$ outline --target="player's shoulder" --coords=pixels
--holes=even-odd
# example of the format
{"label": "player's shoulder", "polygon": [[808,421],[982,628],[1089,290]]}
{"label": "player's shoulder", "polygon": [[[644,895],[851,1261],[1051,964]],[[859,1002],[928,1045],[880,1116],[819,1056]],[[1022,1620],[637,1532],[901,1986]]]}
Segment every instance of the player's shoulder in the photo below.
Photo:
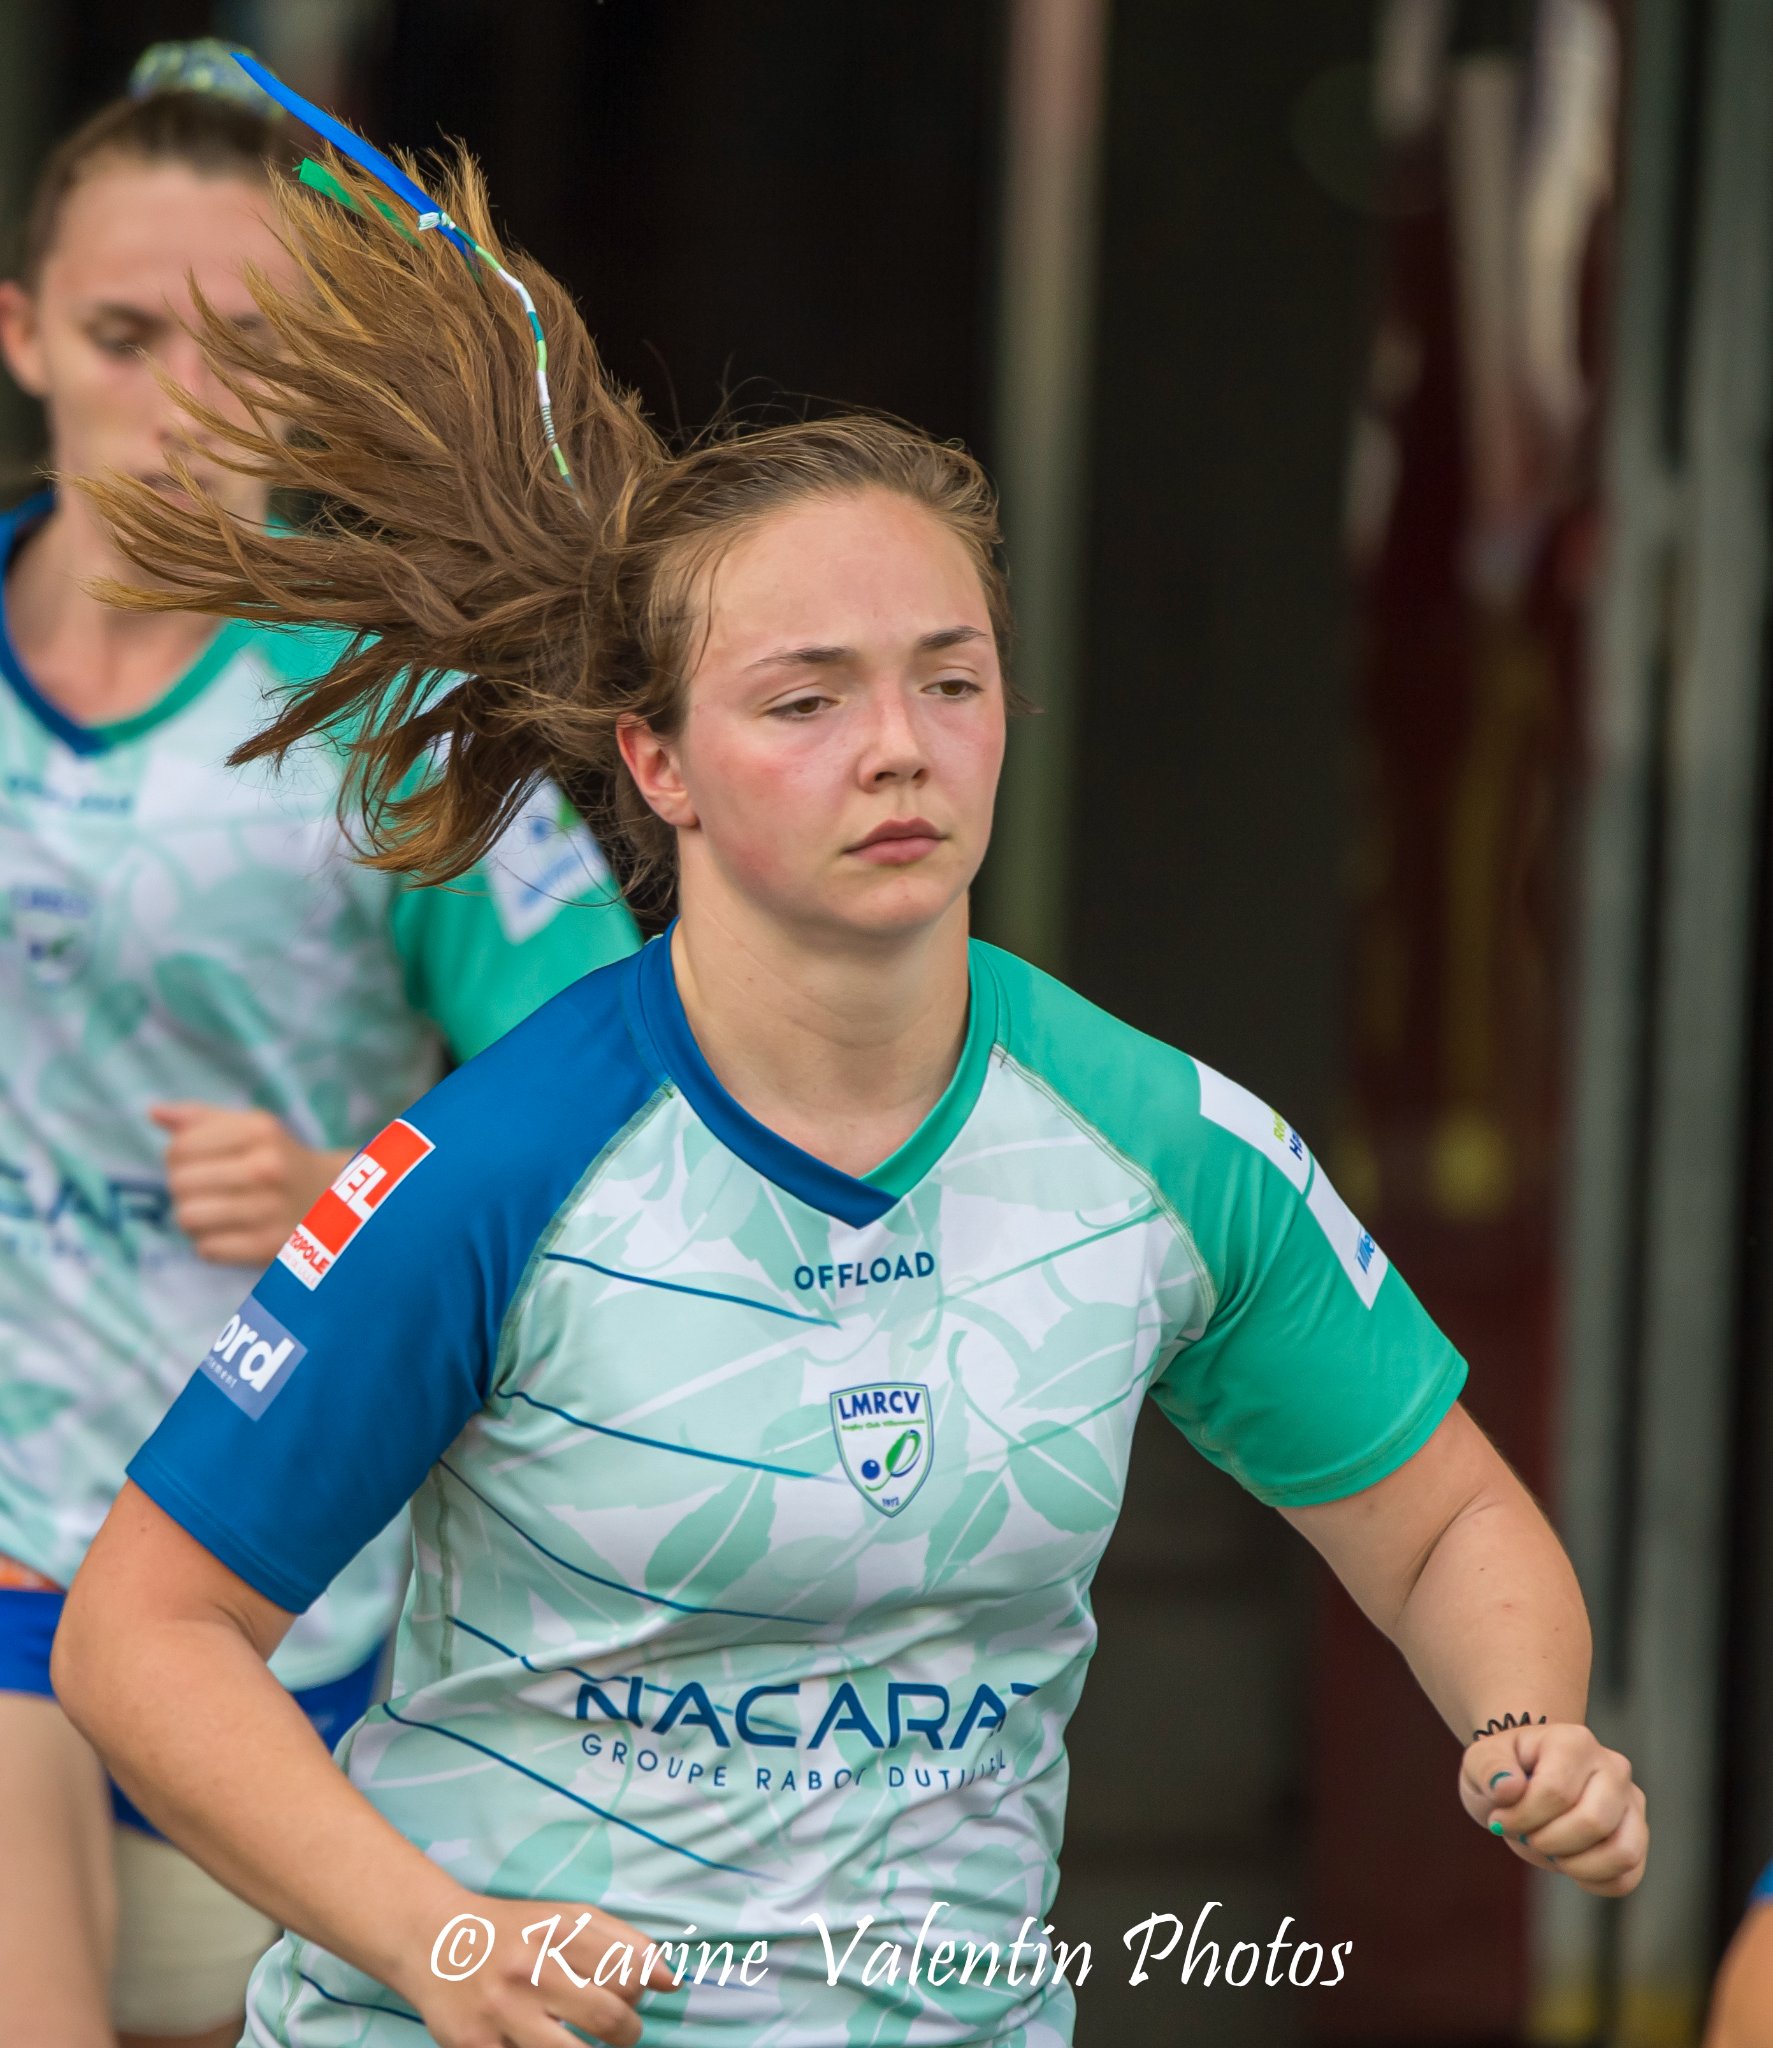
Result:
{"label": "player's shoulder", "polygon": [[990,976],[998,995],[997,1040],[1014,1061],[1087,1118],[1136,1127],[1158,1115],[1190,1126],[1200,1114],[1202,1066],[1189,1053],[1132,1026],[1055,977],[1002,949],[974,942],[975,960]]}
{"label": "player's shoulder", "polygon": [[1309,1174],[1309,1154],[1297,1131],[1259,1096],[1188,1051],[1139,1030],[1045,972],[1000,949],[978,944],[976,950],[999,991],[998,1040],[1008,1055],[1123,1153],[1167,1183],[1205,1164],[1221,1168],[1247,1166],[1255,1155],[1267,1159],[1302,1191]]}
{"label": "player's shoulder", "polygon": [[[281,693],[310,686],[341,666],[365,641],[346,629],[309,622],[289,621],[264,622],[235,620],[223,629],[229,636],[227,648],[236,669],[274,702]],[[359,709],[348,714],[330,729],[333,747],[353,739],[362,729],[369,714]],[[425,679],[424,698],[429,703],[456,687],[463,678],[453,672],[441,672]]]}
{"label": "player's shoulder", "polygon": [[514,1159],[559,1148],[601,1147],[658,1088],[658,1076],[643,1056],[630,1025],[638,953],[625,956],[580,977],[450,1074],[413,1108],[413,1119],[480,1151]]}
{"label": "player's shoulder", "polygon": [[[982,948],[1000,993],[999,1042],[1006,1051],[1126,1159],[1141,1169],[1220,1270],[1244,1247],[1290,1229],[1308,1213],[1368,1307],[1388,1268],[1386,1258],[1340,1196],[1299,1132],[1260,1096],[1197,1057],[1142,1033],[1037,969],[993,949]],[[1317,1241],[1307,1228],[1302,1242]]]}

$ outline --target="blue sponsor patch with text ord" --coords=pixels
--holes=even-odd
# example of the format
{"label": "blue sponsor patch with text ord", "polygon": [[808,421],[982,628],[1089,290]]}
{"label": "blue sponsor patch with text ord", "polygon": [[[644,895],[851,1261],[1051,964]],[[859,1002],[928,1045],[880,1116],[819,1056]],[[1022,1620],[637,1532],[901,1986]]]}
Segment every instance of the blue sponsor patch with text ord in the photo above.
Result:
{"label": "blue sponsor patch with text ord", "polygon": [[276,1397],[306,1353],[306,1348],[251,1294],[223,1326],[200,1367],[238,1407],[256,1420]]}

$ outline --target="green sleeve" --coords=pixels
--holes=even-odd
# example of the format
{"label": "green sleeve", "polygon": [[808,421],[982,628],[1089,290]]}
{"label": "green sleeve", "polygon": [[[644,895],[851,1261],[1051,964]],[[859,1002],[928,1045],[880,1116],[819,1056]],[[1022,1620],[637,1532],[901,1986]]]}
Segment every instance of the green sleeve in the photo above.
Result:
{"label": "green sleeve", "polygon": [[1259,1099],[1184,1053],[1138,1033],[1021,962],[992,953],[1011,1017],[1009,1050],[1142,1178],[1197,1262],[1208,1302],[1204,1324],[1166,1332],[1151,1397],[1203,1455],[1268,1504],[1301,1507],[1343,1497],[1374,1484],[1420,1449],[1458,1397],[1467,1368],[1342,1200],[1300,1136]]}
{"label": "green sleeve", "polygon": [[403,887],[393,896],[392,937],[402,962],[409,999],[440,1028],[456,1059],[471,1058],[576,979],[637,949],[640,937],[594,838],[555,786],[545,783],[521,810],[483,861],[454,883],[430,888]]}
{"label": "green sleeve", "polygon": [[1209,1460],[1228,1472],[1257,1497],[1278,1507],[1318,1504],[1363,1490],[1405,1462],[1427,1440],[1458,1396],[1467,1372],[1464,1363],[1343,1201],[1303,1140],[1264,1103],[1211,1069],[1194,1062],[1197,1074],[1199,1167],[1190,1178],[1192,1229],[1214,1281],[1215,1301],[1204,1333],[1171,1360],[1152,1387],[1155,1404]]}
{"label": "green sleeve", "polygon": [[[438,1026],[457,1061],[471,1058],[576,979],[638,948],[639,935],[593,836],[556,786],[544,783],[533,793],[483,862],[454,883],[432,888],[397,887],[391,896],[390,931],[411,1005]],[[277,686],[301,686],[326,673],[351,650],[350,635],[318,627],[281,627],[256,631],[254,645]],[[351,725],[327,739],[343,772],[343,750],[356,729]],[[459,678],[444,674],[433,679],[439,694],[453,687]],[[426,771],[421,765],[405,780],[401,794],[416,786]]]}

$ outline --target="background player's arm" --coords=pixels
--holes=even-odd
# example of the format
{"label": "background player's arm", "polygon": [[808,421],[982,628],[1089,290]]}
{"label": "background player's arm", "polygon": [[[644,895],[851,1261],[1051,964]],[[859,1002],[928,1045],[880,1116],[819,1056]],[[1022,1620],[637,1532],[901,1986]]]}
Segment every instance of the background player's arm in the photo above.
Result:
{"label": "background player's arm", "polygon": [[1773,2048],[1773,1904],[1772,1900],[1753,1908],[1739,1930],[1720,1970],[1704,2048]]}
{"label": "background player's arm", "polygon": [[[632,2044],[641,2034],[632,2003],[639,1989],[580,1987],[552,1964],[539,1990],[528,1981],[539,1950],[522,1933],[558,1910],[563,1938],[583,1908],[532,1900],[493,1900],[467,1891],[401,1835],[338,1770],[305,1715],[265,1666],[293,1617],[247,1584],[128,1482],[75,1580],[56,1638],[52,1679],[63,1706],[137,1804],[230,1889],[388,1986],[420,2012],[431,2038],[449,2048],[492,2041],[545,2039],[548,2016],[569,2019],[602,2041]],[[469,1978],[449,1982],[430,1968],[438,1933],[463,1913],[491,1926],[491,1960]],[[582,1977],[608,1947],[626,1942],[639,1957],[646,1938],[612,1917],[595,1913],[569,1953]],[[658,1965],[650,1983],[666,1989],[671,1974]]]}
{"label": "background player's arm", "polygon": [[[456,1061],[467,1061],[579,977],[635,950],[640,936],[590,833],[552,784],[542,785],[480,865],[448,887],[397,890],[390,911],[390,937],[401,964],[409,1002],[437,1026]],[[206,1261],[252,1267],[265,1266],[356,1150],[309,1147],[269,1111],[175,1101],[150,1112],[168,1138],[165,1166],[175,1221]]]}
{"label": "background player's arm", "polygon": [[149,1115],[168,1136],[165,1168],[175,1221],[203,1259],[258,1268],[268,1263],[302,1217],[354,1156],[353,1148],[327,1149],[306,1146],[269,1110],[227,1108],[195,1101],[158,1104]]}
{"label": "background player's arm", "polygon": [[[1625,1758],[1604,1748],[1584,1725],[1591,1652],[1589,1624],[1579,1588],[1563,1548],[1526,1490],[1463,1410],[1455,1405],[1420,1450],[1376,1484],[1340,1500],[1281,1511],[1319,1551],[1366,1614],[1400,1648],[1429,1698],[1467,1747],[1460,1792],[1469,1812],[1506,1838],[1523,1860],[1560,1869],[1587,1889],[1608,1896],[1629,1892],[1642,1875],[1648,1840],[1643,1798]],[[1471,1731],[1510,1714],[1548,1724],[1505,1730],[1472,1743]]]}

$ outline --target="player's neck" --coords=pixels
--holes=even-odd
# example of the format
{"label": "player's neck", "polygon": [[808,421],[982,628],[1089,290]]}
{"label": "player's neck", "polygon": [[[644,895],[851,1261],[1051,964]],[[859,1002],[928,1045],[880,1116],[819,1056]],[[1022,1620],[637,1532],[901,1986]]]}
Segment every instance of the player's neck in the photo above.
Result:
{"label": "player's neck", "polygon": [[680,917],[673,941],[673,964],[680,997],[696,1040],[721,1085],[756,1119],[790,1142],[846,1173],[861,1177],[899,1149],[934,1107],[956,1068],[965,1036],[968,1000],[967,907],[963,898],[935,927],[904,940],[851,952],[804,940],[724,904]]}
{"label": "player's neck", "polygon": [[103,725],[134,715],[156,702],[193,662],[217,629],[214,619],[195,613],[130,614],[101,603],[87,587],[94,578],[139,579],[116,549],[89,506],[75,494],[62,495],[43,524],[16,553],[5,580],[6,622],[14,651],[36,690],[69,717],[82,725]]}

